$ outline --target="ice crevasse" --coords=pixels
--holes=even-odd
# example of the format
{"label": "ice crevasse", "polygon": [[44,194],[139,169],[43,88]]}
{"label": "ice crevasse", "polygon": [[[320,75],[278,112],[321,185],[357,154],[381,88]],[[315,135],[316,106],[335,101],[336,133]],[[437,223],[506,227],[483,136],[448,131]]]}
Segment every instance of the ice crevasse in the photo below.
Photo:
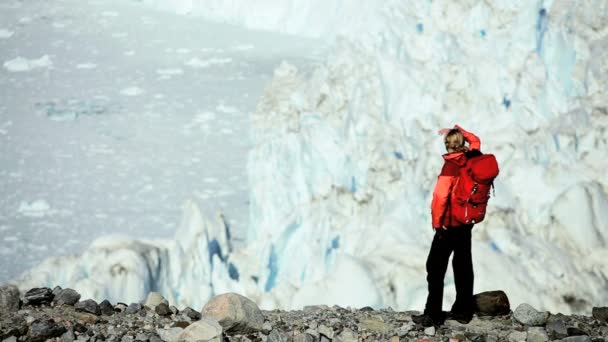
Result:
{"label": "ice crevasse", "polygon": [[[367,305],[400,309],[422,308],[426,297],[425,260],[432,237],[429,206],[432,188],[442,163],[442,141],[435,131],[457,123],[481,136],[482,151],[495,154],[502,168],[486,220],[474,228],[473,247],[476,291],[503,289],[514,304],[525,302],[552,312],[589,312],[591,305],[608,305],[608,266],[608,182],[606,178],[608,141],[608,4],[602,1],[555,1],[533,2],[435,1],[381,2],[370,12],[378,26],[371,35],[338,37],[324,63],[311,72],[303,73],[287,63],[279,66],[252,116],[252,134],[255,145],[249,156],[250,218],[247,248],[232,250],[226,224],[220,216],[212,221],[202,217],[193,202],[186,203],[181,227],[173,241],[132,241],[105,239],[96,242],[82,256],[50,259],[19,281],[22,287],[44,284],[70,286],[96,299],[139,300],[154,289],[180,305],[199,306],[215,293],[236,291],[256,299],[263,307],[297,308],[307,304]],[[231,2],[217,19],[240,20],[233,10],[238,2]],[[446,278],[446,306],[455,297],[450,272]],[[276,23],[288,22],[289,12],[276,12]],[[264,29],[284,30],[278,24]]]}

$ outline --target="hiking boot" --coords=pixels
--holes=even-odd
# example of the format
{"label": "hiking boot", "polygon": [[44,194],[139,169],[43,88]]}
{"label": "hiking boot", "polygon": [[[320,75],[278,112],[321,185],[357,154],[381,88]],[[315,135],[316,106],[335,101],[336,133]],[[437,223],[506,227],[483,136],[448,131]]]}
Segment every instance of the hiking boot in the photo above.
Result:
{"label": "hiking boot", "polygon": [[[414,323],[422,325],[424,327],[437,326],[441,326],[444,322],[445,321],[444,317],[433,317],[427,314],[424,314],[420,315],[414,315],[412,316],[412,320]],[[444,315],[439,315],[442,316]]]}
{"label": "hiking boot", "polygon": [[450,320],[454,320],[462,324],[467,324],[472,320],[473,316],[472,314],[466,314],[458,312],[450,312],[452,311],[448,312],[447,317],[446,319]]}

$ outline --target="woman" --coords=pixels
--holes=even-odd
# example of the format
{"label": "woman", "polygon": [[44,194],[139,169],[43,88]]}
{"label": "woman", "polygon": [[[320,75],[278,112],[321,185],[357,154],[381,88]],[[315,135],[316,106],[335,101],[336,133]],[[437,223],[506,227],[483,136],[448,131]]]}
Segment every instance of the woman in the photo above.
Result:
{"label": "woman", "polygon": [[[453,129],[442,129],[439,134],[446,134],[444,140],[446,149],[448,153],[443,155],[445,161],[435,187],[431,206],[432,210],[432,226],[435,234],[427,260],[426,264],[428,288],[428,297],[423,315],[413,317],[414,322],[427,326],[443,324],[446,316],[442,310],[444,279],[451,253],[455,252],[452,262],[456,292],[456,299],[449,314],[451,318],[463,323],[468,323],[473,317],[473,269],[471,251],[471,232],[473,225],[461,225],[452,220],[450,209],[450,194],[458,179],[461,166],[466,164],[467,159],[480,155],[480,141],[478,137],[456,125]],[[468,148],[464,142],[469,142]]]}

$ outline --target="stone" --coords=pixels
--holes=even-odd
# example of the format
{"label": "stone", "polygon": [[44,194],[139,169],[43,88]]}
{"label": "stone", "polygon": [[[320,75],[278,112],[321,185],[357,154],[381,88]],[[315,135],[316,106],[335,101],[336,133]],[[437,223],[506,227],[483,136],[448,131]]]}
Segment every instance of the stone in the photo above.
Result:
{"label": "stone", "polygon": [[201,319],[202,315],[197,311],[189,307],[188,307],[181,312],[181,313],[189,318],[193,320],[197,320]]}
{"label": "stone", "polygon": [[72,330],[68,330],[63,334],[61,336],[61,341],[64,342],[72,342],[75,340],[75,336]]}
{"label": "stone", "polygon": [[500,290],[498,291],[490,291],[479,293],[474,296],[475,313],[478,315],[487,315],[492,316],[505,315],[510,312],[510,305],[509,300],[505,292]]}
{"label": "stone", "polygon": [[293,337],[293,342],[315,342],[315,338],[313,335],[306,333],[300,333],[302,334],[298,334]]}
{"label": "stone", "polygon": [[158,335],[163,341],[172,342],[177,342],[179,336],[184,330],[183,328],[177,327],[172,327],[174,328],[162,329],[157,329],[156,331]]}
{"label": "stone", "polygon": [[325,325],[321,324],[317,329],[319,333],[329,338],[329,339],[333,339],[334,337],[334,333],[333,329],[330,328]]}
{"label": "stone", "polygon": [[568,337],[568,333],[566,325],[563,319],[554,316],[550,316],[546,324],[546,330],[549,336],[553,340]]}
{"label": "stone", "polygon": [[261,332],[266,335],[268,335],[273,329],[272,325],[269,321],[265,321],[263,325],[262,324]]}
{"label": "stone", "polygon": [[26,292],[24,296],[24,302],[28,305],[36,306],[43,304],[50,304],[54,297],[50,288],[33,288]]}
{"label": "stone", "polygon": [[172,313],[167,303],[159,303],[155,308],[155,312],[160,316],[167,316],[171,314]]}
{"label": "stone", "polygon": [[541,326],[545,325],[549,316],[548,312],[540,312],[535,309],[530,305],[525,303],[521,303],[516,309],[513,314],[513,317],[520,323],[529,326]]}
{"label": "stone", "polygon": [[135,338],[135,341],[140,341],[145,342],[149,341],[149,337],[145,334],[143,333],[138,333]]}
{"label": "stone", "polygon": [[144,305],[154,311],[157,305],[161,304],[162,303],[168,304],[167,300],[159,293],[157,292],[150,292],[147,297],[144,303]]}
{"label": "stone", "polygon": [[216,319],[226,332],[243,334],[260,331],[264,322],[264,317],[261,311],[255,303],[249,299],[241,295],[234,293],[226,293],[214,297],[205,305],[201,311],[202,316]]}
{"label": "stone", "polygon": [[40,321],[35,321],[31,326],[29,334],[29,338],[33,341],[44,341],[51,338],[58,337],[62,335],[66,332],[66,328],[58,324],[54,320],[50,320]]}
{"label": "stone", "polygon": [[7,338],[2,340],[2,342],[17,342],[17,337],[13,336],[11,336]]}
{"label": "stone", "polygon": [[608,307],[593,307],[592,310],[592,316],[596,319],[601,322],[608,322]]}
{"label": "stone", "polygon": [[72,289],[67,288],[65,289],[61,289],[55,292],[55,296],[53,300],[56,304],[61,305],[63,304],[72,306],[74,305],[80,300],[81,296],[79,293]]}
{"label": "stone", "polygon": [[0,321],[0,341],[11,336],[15,336],[18,337],[26,335],[29,329],[27,321],[21,316],[17,315],[11,315],[2,318],[2,315],[0,315],[1,320]]}
{"label": "stone", "polygon": [[343,342],[357,342],[359,338],[358,334],[348,328],[347,328],[338,334],[338,339]]}
{"label": "stone", "polygon": [[424,334],[427,336],[434,336],[436,332],[435,328],[436,327],[432,326],[424,329]]}
{"label": "stone", "polygon": [[387,333],[392,330],[392,326],[391,325],[381,321],[372,319],[363,319],[358,325],[360,329],[369,331],[373,332],[384,333],[382,334]]}
{"label": "stone", "polygon": [[323,311],[328,309],[330,308],[326,305],[307,305],[309,306],[304,306],[303,309],[304,312],[314,312]]}
{"label": "stone", "polygon": [[191,325],[191,323],[186,321],[178,321],[173,323],[173,327],[177,327],[185,329],[186,328],[190,325]]}
{"label": "stone", "polygon": [[590,335],[587,332],[577,327],[569,327],[568,326],[567,331],[568,336],[577,336]]}
{"label": "stone", "polygon": [[103,300],[99,305],[101,312],[101,314],[107,316],[111,316],[115,314],[115,311],[111,303],[106,299],[107,300]]}
{"label": "stone", "polygon": [[549,341],[549,337],[547,333],[544,328],[540,327],[529,327],[527,331],[528,336],[527,337],[527,341],[530,342],[545,342]]}
{"label": "stone", "polygon": [[267,341],[270,342],[287,342],[288,340],[287,336],[286,336],[282,333],[276,330],[272,330],[269,334],[267,338]]}
{"label": "stone", "polygon": [[128,314],[135,314],[139,313],[142,309],[142,305],[138,303],[132,303],[126,308],[125,313]]}
{"label": "stone", "polygon": [[91,299],[86,299],[88,300],[77,302],[74,306],[75,310],[79,312],[84,312],[96,315],[101,315],[101,310],[99,306],[95,301]]}
{"label": "stone", "polygon": [[179,309],[178,311],[177,307],[173,306],[170,306],[170,311],[171,311],[173,315],[175,315],[179,314]]}
{"label": "stone", "polygon": [[222,342],[222,338],[223,330],[222,326],[215,320],[210,318],[205,317],[200,320],[192,324],[185,329],[178,337],[177,341],[184,342],[194,341],[201,342]]}
{"label": "stone", "polygon": [[7,285],[0,287],[0,313],[8,313],[17,312],[20,308],[20,293],[17,287],[13,285]]}
{"label": "stone", "polygon": [[563,339],[561,339],[561,342],[592,342],[592,339],[588,336],[570,336],[572,337],[567,337]]}
{"label": "stone", "polygon": [[527,335],[528,334],[524,331],[514,331],[510,333],[509,333],[507,337],[508,341],[513,342],[515,342],[526,341]]}
{"label": "stone", "polygon": [[86,312],[83,312],[77,315],[78,319],[84,323],[93,324],[95,324],[100,321],[98,315]]}
{"label": "stone", "polygon": [[124,303],[120,303],[120,302],[114,306],[114,310],[117,312],[125,312],[128,307],[128,305]]}

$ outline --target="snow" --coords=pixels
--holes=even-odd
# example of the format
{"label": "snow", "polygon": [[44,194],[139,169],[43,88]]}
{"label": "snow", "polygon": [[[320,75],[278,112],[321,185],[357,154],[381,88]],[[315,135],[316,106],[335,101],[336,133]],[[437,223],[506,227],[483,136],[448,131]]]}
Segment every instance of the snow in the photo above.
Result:
{"label": "snow", "polygon": [[[608,195],[606,147],[607,56],[608,14],[602,1],[570,4],[558,1],[539,3],[502,1],[486,2],[371,1],[367,2],[274,1],[246,2],[143,0],[143,5],[188,15],[183,18],[211,19],[247,27],[328,39],[333,44],[324,61],[311,70],[273,59],[274,74],[251,114],[247,168],[249,212],[245,243],[236,249],[225,215],[205,216],[200,208],[226,201],[217,197],[235,190],[222,188],[227,182],[244,182],[244,175],[202,175],[197,178],[199,204],[189,201],[184,205],[181,227],[171,239],[102,238],[78,257],[59,257],[45,261],[18,281],[22,289],[41,284],[69,286],[94,299],[141,301],[152,288],[162,293],[170,302],[199,307],[214,294],[232,290],[251,297],[264,308],[299,308],[310,303],[421,309],[426,297],[425,260],[432,237],[429,204],[436,177],[442,165],[442,141],[436,130],[458,124],[480,135],[484,152],[497,155],[501,171],[486,220],[473,229],[475,292],[504,289],[514,307],[524,301],[543,311],[588,313],[591,307],[608,304],[608,267]],[[215,129],[209,126],[245,111],[226,96],[188,120],[183,130],[243,134],[230,124]],[[444,304],[447,309],[454,298],[453,275],[448,271]],[[224,68],[240,64],[234,61],[205,65],[225,75]],[[213,50],[221,60],[229,49]],[[583,304],[571,306],[572,296]]]}

